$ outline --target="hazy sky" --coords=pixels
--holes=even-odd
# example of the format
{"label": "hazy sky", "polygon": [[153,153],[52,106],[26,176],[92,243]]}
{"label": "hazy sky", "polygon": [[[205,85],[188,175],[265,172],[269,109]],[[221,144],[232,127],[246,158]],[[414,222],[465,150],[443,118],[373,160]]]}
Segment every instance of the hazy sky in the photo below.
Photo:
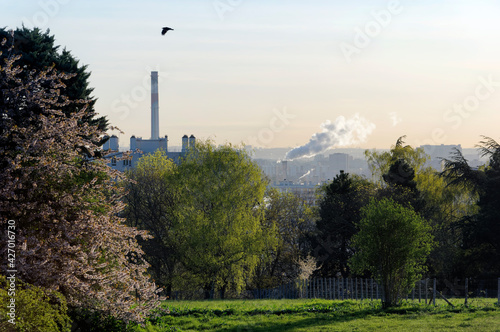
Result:
{"label": "hazy sky", "polygon": [[[212,138],[217,142],[245,143],[263,147],[294,147],[308,143],[312,135],[341,122],[359,119],[369,126],[369,132],[352,139],[353,147],[388,148],[402,135],[407,135],[407,143],[417,146],[423,144],[460,144],[464,147],[473,147],[483,134],[500,140],[500,19],[500,1],[401,1],[253,0],[148,0],[144,1],[74,0],[7,1],[1,0],[0,25],[9,28],[37,26],[54,34],[57,44],[67,48],[92,72],[90,82],[98,101],[95,109],[124,131],[120,136],[120,145],[128,145],[130,135],[150,138],[150,71],[159,70],[160,136],[169,135],[169,145],[180,145],[182,134],[192,134],[200,138]],[[175,28],[164,36],[159,33],[164,25]]]}

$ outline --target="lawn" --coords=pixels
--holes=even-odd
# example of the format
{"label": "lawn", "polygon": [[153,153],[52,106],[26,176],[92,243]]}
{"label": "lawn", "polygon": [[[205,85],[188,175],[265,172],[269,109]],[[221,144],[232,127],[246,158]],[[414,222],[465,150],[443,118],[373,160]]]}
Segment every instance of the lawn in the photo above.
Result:
{"label": "lawn", "polygon": [[408,302],[397,308],[382,310],[380,301],[337,301],[317,299],[311,300],[303,300],[226,300],[204,301],[170,301],[162,303],[164,308],[169,308],[171,314],[161,314],[150,320],[145,328],[136,328],[136,331],[243,331],[402,331],[500,331],[500,310],[494,299],[469,300],[469,306],[465,307],[462,300],[453,300],[454,308],[442,301],[437,301],[435,307],[416,302]]}

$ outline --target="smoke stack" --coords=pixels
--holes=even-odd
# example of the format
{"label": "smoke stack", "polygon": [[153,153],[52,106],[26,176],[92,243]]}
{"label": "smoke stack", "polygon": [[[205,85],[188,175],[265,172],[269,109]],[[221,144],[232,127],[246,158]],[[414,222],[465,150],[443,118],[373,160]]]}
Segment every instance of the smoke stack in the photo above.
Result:
{"label": "smoke stack", "polygon": [[152,71],[151,74],[151,140],[159,140],[159,109],[158,86],[158,71]]}
{"label": "smoke stack", "polygon": [[194,135],[191,135],[189,138],[189,148],[195,148],[195,145],[196,139]]}
{"label": "smoke stack", "polygon": [[186,135],[185,134],[182,138],[182,152],[187,152],[187,151],[189,144],[188,140],[189,140],[188,136]]}

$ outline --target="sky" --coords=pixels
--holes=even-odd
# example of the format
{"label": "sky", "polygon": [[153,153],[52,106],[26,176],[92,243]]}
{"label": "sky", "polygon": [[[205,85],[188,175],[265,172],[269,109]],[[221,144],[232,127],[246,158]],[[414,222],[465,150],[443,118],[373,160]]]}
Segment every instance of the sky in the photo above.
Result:
{"label": "sky", "polygon": [[[48,29],[55,36],[56,44],[66,48],[91,72],[90,85],[97,100],[96,110],[124,133],[110,132],[119,136],[121,146],[128,146],[130,135],[150,138],[150,71],[159,71],[160,136],[169,135],[169,146],[179,146],[184,134],[212,140],[218,144],[228,143],[267,148],[275,147],[306,148],[317,141],[326,149],[334,147],[390,148],[400,136],[406,135],[406,143],[415,146],[430,144],[461,144],[463,148],[474,147],[484,135],[500,141],[500,38],[499,1],[411,1],[259,0],[147,0],[143,1],[87,0],[33,0],[13,1],[1,0],[0,25],[9,29],[21,27]],[[175,29],[162,36],[160,31],[164,25]]]}

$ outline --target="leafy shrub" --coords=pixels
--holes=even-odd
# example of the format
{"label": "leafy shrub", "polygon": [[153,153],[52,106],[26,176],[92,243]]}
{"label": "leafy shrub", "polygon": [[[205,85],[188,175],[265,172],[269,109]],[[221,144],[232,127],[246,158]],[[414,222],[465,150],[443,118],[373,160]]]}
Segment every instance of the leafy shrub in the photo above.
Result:
{"label": "leafy shrub", "polygon": [[72,332],[122,332],[131,331],[127,327],[127,323],[113,316],[103,312],[80,308],[71,308],[69,312],[72,322]]}
{"label": "leafy shrub", "polygon": [[[22,282],[16,279],[15,295],[9,295],[9,283],[5,275],[0,275],[0,330],[5,331],[53,332],[69,332],[71,327],[70,319],[67,313],[67,306],[65,297],[57,292],[48,290],[28,284]],[[12,297],[15,299],[15,325],[9,322],[10,317],[7,315],[10,311],[7,307]]]}

